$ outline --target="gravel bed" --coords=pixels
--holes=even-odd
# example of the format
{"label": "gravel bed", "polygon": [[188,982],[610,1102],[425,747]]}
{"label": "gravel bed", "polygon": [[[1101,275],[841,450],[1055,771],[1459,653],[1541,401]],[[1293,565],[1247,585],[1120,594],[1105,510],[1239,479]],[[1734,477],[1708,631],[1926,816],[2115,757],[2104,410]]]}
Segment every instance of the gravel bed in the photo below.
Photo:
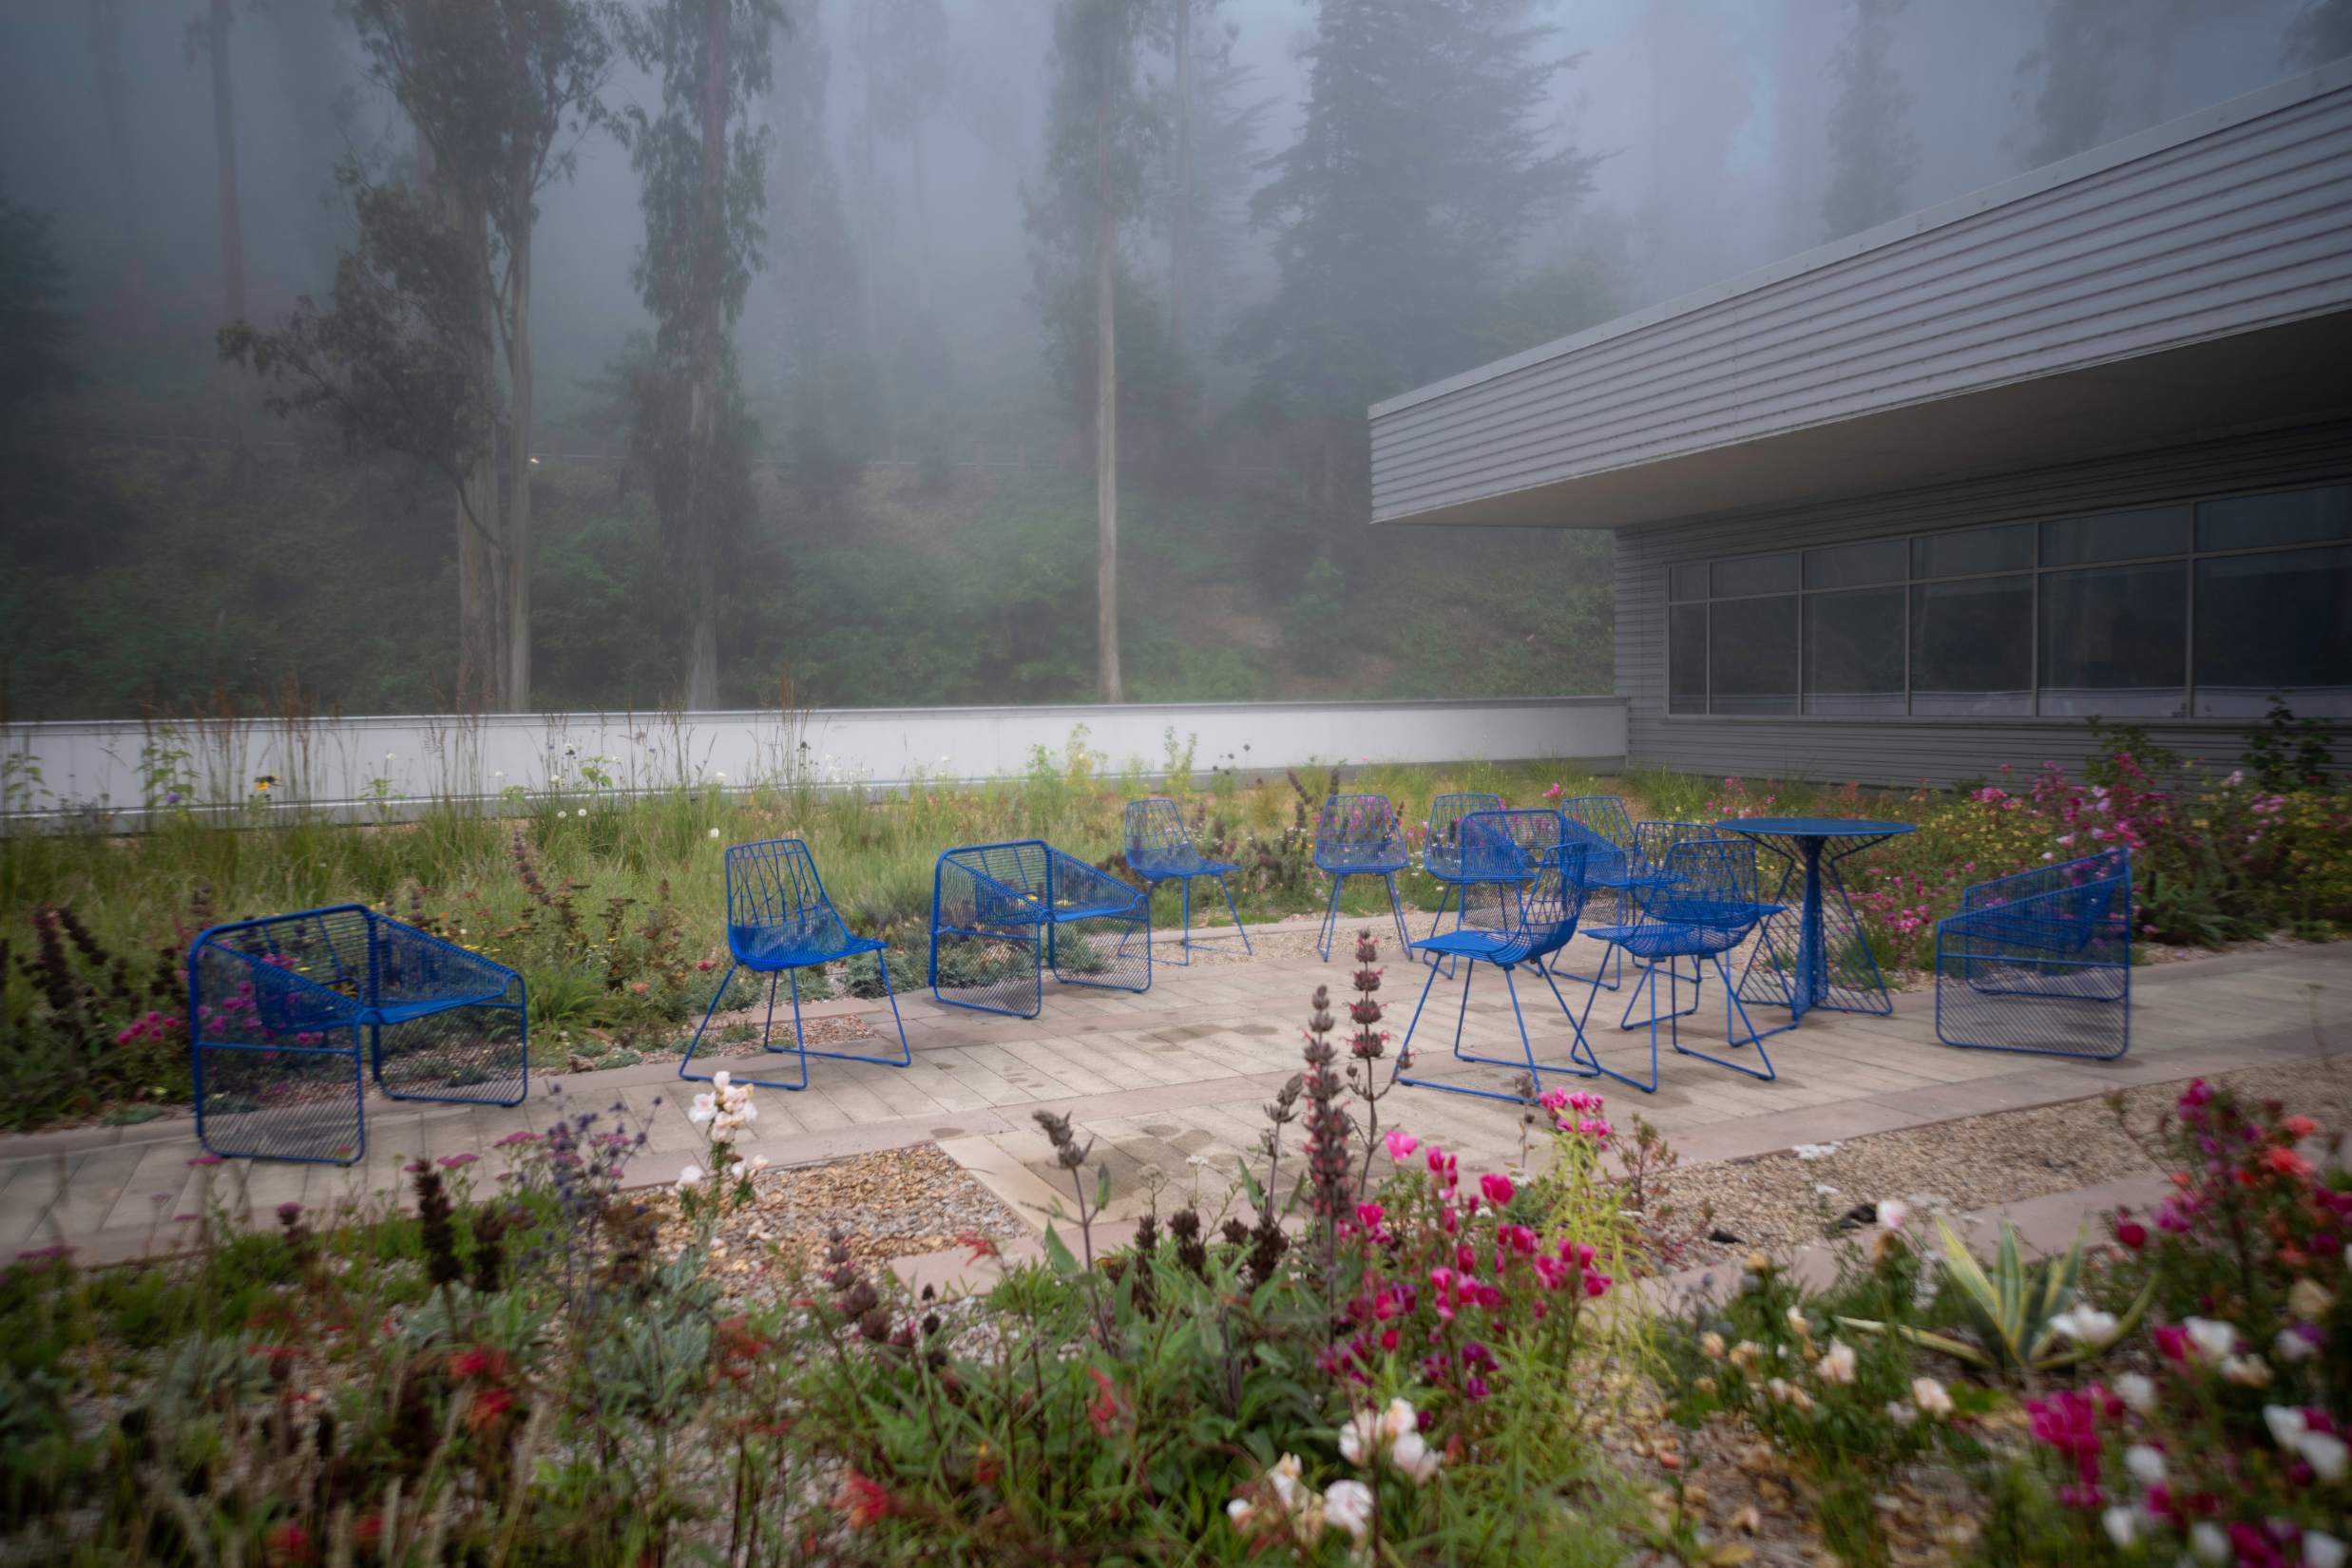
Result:
{"label": "gravel bed", "polygon": [[[2137,1176],[2159,1174],[2103,1097],[2003,1112],[1679,1172],[1675,1192],[1686,1212],[1711,1209],[1713,1224],[1740,1241],[1699,1245],[1688,1259],[1695,1265],[1744,1254],[1751,1248],[1785,1253],[1830,1236],[1832,1222],[1857,1205],[1898,1197],[1918,1210],[1965,1212]],[[2352,1123],[2352,1067],[2326,1061],[2243,1069],[2213,1080],[2245,1095],[2280,1100],[2322,1122],[2322,1138],[2333,1138]],[[2123,1091],[2130,1128],[2148,1133],[2178,1098],[2179,1084],[2146,1084]]]}

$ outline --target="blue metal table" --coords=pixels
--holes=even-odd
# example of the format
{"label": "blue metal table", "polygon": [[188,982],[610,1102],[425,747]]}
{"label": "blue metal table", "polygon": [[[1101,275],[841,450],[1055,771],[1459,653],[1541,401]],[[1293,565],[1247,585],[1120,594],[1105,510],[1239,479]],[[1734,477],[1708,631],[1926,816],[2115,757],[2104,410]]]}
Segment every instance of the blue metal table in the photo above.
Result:
{"label": "blue metal table", "polygon": [[[1838,863],[1857,852],[1916,830],[1905,823],[1830,818],[1739,818],[1716,822],[1717,832],[1746,836],[1785,862],[1779,887],[1771,901],[1783,908],[1765,918],[1739,984],[1741,1001],[1789,1008],[1791,1028],[1812,1008],[1884,1015],[1892,1012],[1891,1002],[1839,873]],[[1792,905],[1789,893],[1801,875],[1801,895]]]}

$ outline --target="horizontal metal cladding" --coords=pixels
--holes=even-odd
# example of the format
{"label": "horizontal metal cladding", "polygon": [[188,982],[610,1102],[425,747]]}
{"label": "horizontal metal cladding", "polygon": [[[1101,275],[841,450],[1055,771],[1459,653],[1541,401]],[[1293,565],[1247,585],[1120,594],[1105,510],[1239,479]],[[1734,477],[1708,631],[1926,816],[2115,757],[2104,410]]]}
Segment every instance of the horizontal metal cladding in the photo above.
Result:
{"label": "horizontal metal cladding", "polygon": [[[2023,772],[2050,760],[2079,769],[2091,742],[2088,724],[2070,718],[1966,719],[1798,716],[1761,717],[1667,715],[1666,610],[1669,568],[1688,563],[2085,512],[2159,505],[2228,491],[2288,488],[2352,478],[2352,423],[2341,422],[1812,507],[1716,515],[1615,534],[1616,684],[1627,704],[1628,766],[1718,776],[1784,777],[1884,785],[1946,784],[1995,774],[2004,763]],[[2206,723],[2147,726],[2153,739],[2186,758],[2234,760],[2243,753],[2247,731],[2239,725]]]}
{"label": "horizontal metal cladding", "polygon": [[1373,517],[1389,521],[1463,502],[2303,318],[2352,305],[2352,66],[2334,66],[1755,275],[1378,406],[1372,419]]}

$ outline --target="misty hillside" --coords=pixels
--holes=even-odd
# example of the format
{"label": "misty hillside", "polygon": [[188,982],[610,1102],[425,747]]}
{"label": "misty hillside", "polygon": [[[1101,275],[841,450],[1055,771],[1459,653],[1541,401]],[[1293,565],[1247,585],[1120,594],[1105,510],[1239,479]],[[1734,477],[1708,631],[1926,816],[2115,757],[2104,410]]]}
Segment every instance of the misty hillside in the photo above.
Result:
{"label": "misty hillside", "polygon": [[801,698],[836,704],[1586,692],[1610,683],[1605,536],[1367,528],[1368,404],[1878,224],[2352,52],[2352,0],[0,0],[0,709],[22,718],[263,698],[359,710],[768,703],[789,673]]}

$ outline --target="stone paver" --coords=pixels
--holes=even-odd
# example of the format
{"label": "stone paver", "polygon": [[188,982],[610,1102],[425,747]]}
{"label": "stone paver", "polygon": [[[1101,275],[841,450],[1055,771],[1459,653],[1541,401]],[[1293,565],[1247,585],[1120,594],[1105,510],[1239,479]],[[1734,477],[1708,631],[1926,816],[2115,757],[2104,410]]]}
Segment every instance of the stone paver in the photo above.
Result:
{"label": "stone paver", "polygon": [[[908,1069],[816,1061],[807,1092],[762,1091],[757,1137],[741,1147],[781,1164],[818,1161],[932,1140],[1032,1220],[1070,1193],[1032,1119],[1039,1108],[1068,1115],[1114,1171],[1113,1222],[1141,1212],[1146,1168],[1157,1168],[1175,1194],[1224,1181],[1265,1133],[1264,1106],[1300,1064],[1300,1029],[1317,984],[1344,1003],[1349,962],[1344,942],[1329,965],[1290,954],[1158,966],[1144,997],[1050,985],[1039,1020],[1005,1020],[936,1005],[926,994],[900,998],[915,1064]],[[1668,1051],[1657,1096],[1598,1081],[1619,1121],[1637,1111],[1670,1134],[1686,1163],[1735,1157],[2322,1053],[2322,1034],[2352,1026],[2352,946],[2282,946],[2142,967],[2136,972],[2132,1052],[2113,1064],[1947,1049],[1933,1042],[1931,991],[1897,992],[1891,1018],[1819,1014],[1766,1042],[1780,1077],[1766,1083]],[[397,1200],[404,1161],[490,1149],[507,1134],[593,1109],[649,1134],[632,1178],[665,1184],[705,1146],[684,1113],[698,1086],[679,1081],[674,1065],[652,1063],[614,1071],[534,1078],[530,1101],[516,1109],[371,1101],[368,1159],[350,1169],[262,1163],[198,1172],[192,1121],[182,1116],[144,1124],[0,1138],[0,1249],[68,1244],[97,1262],[174,1244],[201,1195],[266,1225],[280,1203],[376,1205]],[[1400,1087],[1382,1101],[1382,1119],[1457,1151],[1466,1166],[1506,1167],[1520,1157],[1520,1115],[1510,1103]],[[1507,1088],[1511,1071],[1455,1063],[1448,1055],[1462,981],[1437,980],[1417,1039],[1424,1074],[1478,1087]],[[1464,1017],[1463,1048],[1482,1055],[1517,1055],[1520,1039],[1504,996],[1482,975]],[[1622,994],[1602,992],[1586,1022],[1590,1038],[1612,1064],[1647,1066],[1647,1036],[1616,1031]],[[1546,986],[1520,988],[1539,1062],[1565,1066],[1570,1032]],[[1394,1049],[1420,996],[1424,970],[1390,957],[1383,998]],[[1720,988],[1711,985],[1685,1038],[1720,1050],[1724,1027]],[[817,1005],[835,1015],[875,1005],[837,1000]],[[1575,949],[1564,967],[1590,971],[1592,954]],[[1561,981],[1570,1004],[1582,1007],[1586,988]]]}

